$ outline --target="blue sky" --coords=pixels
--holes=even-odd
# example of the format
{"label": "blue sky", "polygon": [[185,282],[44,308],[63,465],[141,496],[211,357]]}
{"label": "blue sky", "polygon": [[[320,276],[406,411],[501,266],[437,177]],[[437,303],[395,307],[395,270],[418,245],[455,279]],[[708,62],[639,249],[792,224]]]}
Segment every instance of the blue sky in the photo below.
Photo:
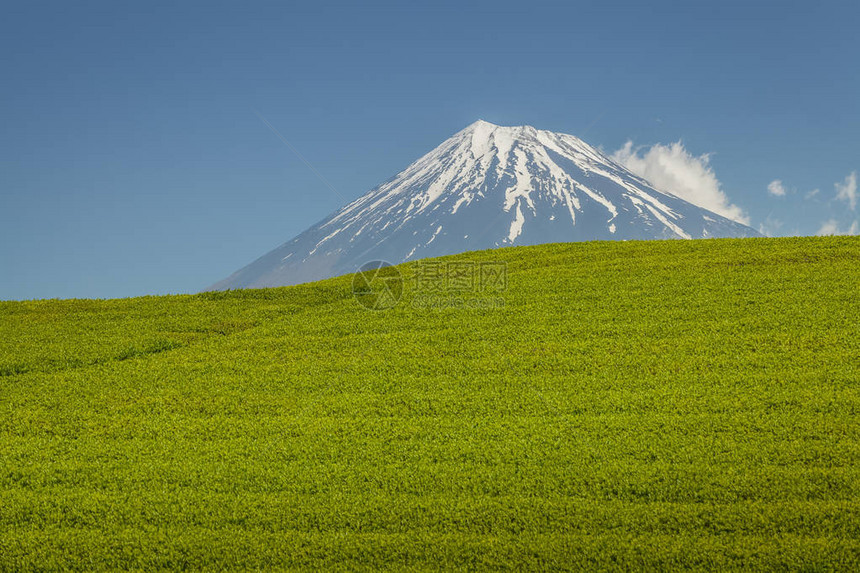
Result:
{"label": "blue sky", "polygon": [[721,191],[755,227],[777,235],[857,231],[856,171],[860,170],[860,5],[855,2],[459,2],[411,3],[244,2],[240,3],[4,3],[0,36],[0,299],[111,297],[199,291],[302,231],[344,203],[254,115],[257,109],[349,200],[387,179],[458,130],[479,118],[501,125],[528,125],[577,135],[610,153],[624,149],[645,170],[672,156]]}

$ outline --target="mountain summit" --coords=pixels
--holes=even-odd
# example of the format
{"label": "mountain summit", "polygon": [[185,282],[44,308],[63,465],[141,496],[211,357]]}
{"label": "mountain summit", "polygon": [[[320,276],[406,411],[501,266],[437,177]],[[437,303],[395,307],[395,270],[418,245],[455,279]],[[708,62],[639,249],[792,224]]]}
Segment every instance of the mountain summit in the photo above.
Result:
{"label": "mountain summit", "polygon": [[366,261],[380,259],[393,263],[502,246],[593,240],[670,239],[759,236],[755,230],[655,188],[577,137],[523,126],[503,127],[479,120],[460,131],[391,179],[340,209],[314,226],[210,288],[216,290],[280,286],[307,282],[356,271]]}

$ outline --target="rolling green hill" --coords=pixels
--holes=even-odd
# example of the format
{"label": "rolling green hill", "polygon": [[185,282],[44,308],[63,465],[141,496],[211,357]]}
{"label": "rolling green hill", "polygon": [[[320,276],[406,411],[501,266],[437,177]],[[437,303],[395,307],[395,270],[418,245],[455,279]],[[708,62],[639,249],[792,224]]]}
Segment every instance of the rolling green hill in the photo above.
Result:
{"label": "rolling green hill", "polygon": [[[857,237],[558,244],[469,253],[421,265],[403,265],[402,300],[389,310],[368,310],[353,295],[353,276],[287,288],[101,301],[0,302],[0,571],[68,569],[590,569],[653,568],[859,570],[860,561],[860,241]],[[482,264],[506,263],[506,277],[482,281]],[[396,280],[379,279],[357,287],[366,299]]]}

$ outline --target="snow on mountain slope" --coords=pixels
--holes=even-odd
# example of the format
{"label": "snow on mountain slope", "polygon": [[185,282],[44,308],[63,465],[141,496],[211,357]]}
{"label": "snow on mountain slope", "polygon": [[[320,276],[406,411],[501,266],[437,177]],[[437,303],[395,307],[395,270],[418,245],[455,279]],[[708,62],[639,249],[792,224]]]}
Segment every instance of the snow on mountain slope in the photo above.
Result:
{"label": "snow on mountain slope", "polygon": [[396,263],[422,258],[504,246],[594,240],[664,239],[759,236],[755,230],[655,188],[580,139],[527,126],[501,127],[479,120],[442,143],[387,182],[375,188],[306,231],[210,288],[216,290],[278,286],[302,283],[356,271],[366,261],[378,259]]}

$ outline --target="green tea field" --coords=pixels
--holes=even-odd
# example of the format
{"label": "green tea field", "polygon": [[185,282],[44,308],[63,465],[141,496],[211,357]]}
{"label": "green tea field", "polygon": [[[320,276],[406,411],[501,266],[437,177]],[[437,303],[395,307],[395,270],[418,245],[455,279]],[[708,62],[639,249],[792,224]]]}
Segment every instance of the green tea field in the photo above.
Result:
{"label": "green tea field", "polygon": [[[390,309],[366,309],[379,281],[359,287],[351,275],[295,287],[114,300],[0,301],[0,571],[99,570],[739,570],[860,571],[860,237],[559,243],[470,253],[421,264],[403,264]],[[505,273],[483,280],[483,267]]]}

